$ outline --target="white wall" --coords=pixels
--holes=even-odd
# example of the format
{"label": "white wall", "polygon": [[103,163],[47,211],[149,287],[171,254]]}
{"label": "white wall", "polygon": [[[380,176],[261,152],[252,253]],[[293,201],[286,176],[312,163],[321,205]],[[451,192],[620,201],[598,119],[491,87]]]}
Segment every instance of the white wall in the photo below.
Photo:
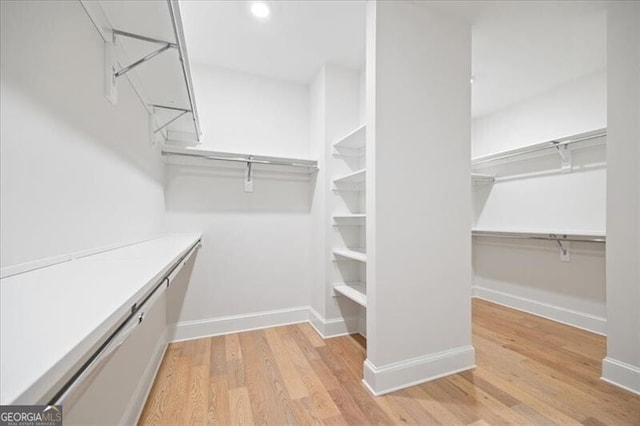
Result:
{"label": "white wall", "polygon": [[119,103],[114,107],[103,96],[104,51],[102,39],[78,2],[1,2],[1,66],[0,205],[1,267],[108,245],[136,241],[162,232],[164,215],[163,180],[164,170],[157,147],[150,146],[146,111],[126,81],[119,83]]}
{"label": "white wall", "polygon": [[202,141],[205,148],[222,151],[248,153],[262,155],[306,158],[310,155],[309,136],[309,99],[307,85],[292,83],[216,67],[194,64],[192,68],[194,87],[198,97],[198,106],[203,134]]}
{"label": "white wall", "polygon": [[[331,175],[328,171],[328,165],[332,158],[327,154],[326,137],[326,76],[324,66],[316,75],[309,86],[310,112],[310,140],[312,156],[317,159],[319,170],[316,176],[315,189],[313,193],[311,210],[313,225],[309,231],[309,237],[312,243],[312,268],[313,274],[310,281],[310,307],[326,320],[327,300],[327,281],[328,271],[327,264],[330,260],[330,256],[327,252],[327,227],[330,226],[330,221],[327,200],[330,195],[327,186],[330,182]],[[314,324],[317,329],[322,329],[321,318]]]}
{"label": "white wall", "polygon": [[[559,246],[553,241],[517,240],[474,238],[473,250],[474,294],[478,296],[600,333],[605,333],[606,316],[605,303],[605,245],[600,243],[569,243],[571,262],[561,262]],[[567,233],[604,233],[606,228],[606,145],[573,151],[573,173],[559,173],[560,159],[557,153],[551,152],[543,156],[482,169],[478,172],[502,176],[494,185],[475,185],[473,190],[474,226],[479,229]],[[483,155],[606,127],[606,73],[602,71],[568,83],[548,92],[474,120],[473,150],[475,155]]]}
{"label": "white wall", "polygon": [[489,114],[474,118],[473,123],[472,157],[480,156],[573,135],[599,128],[606,128],[606,71],[601,71],[575,79],[551,90]]}
{"label": "white wall", "polygon": [[[253,193],[244,193],[243,177],[244,169],[205,161],[196,166],[167,165],[166,193],[167,227],[174,231],[203,231],[203,246],[198,255],[189,285],[181,288],[187,293],[173,292],[169,295],[170,320],[180,323],[175,338],[186,338],[219,331],[217,318],[309,306],[309,283],[313,273],[310,254],[312,247],[309,236],[312,225],[310,210],[314,186],[313,181],[306,176],[255,172]],[[194,85],[198,93],[198,103],[203,131],[203,148],[243,153],[310,158],[309,128],[309,93],[306,85],[283,82],[233,71],[194,66]]]}
{"label": "white wall", "polygon": [[607,86],[609,94],[608,103],[609,138],[608,157],[607,211],[607,256],[606,260],[607,278],[607,356],[603,363],[603,378],[640,394],[640,187],[640,5],[636,3],[615,3],[608,10],[608,79]]}
{"label": "white wall", "polygon": [[369,2],[367,25],[367,281],[368,298],[367,315],[367,358],[363,379],[374,392],[381,393],[473,367],[474,353],[471,343],[470,281],[471,273],[470,209],[470,110],[471,34],[469,26],[433,12],[427,4],[408,2]]}

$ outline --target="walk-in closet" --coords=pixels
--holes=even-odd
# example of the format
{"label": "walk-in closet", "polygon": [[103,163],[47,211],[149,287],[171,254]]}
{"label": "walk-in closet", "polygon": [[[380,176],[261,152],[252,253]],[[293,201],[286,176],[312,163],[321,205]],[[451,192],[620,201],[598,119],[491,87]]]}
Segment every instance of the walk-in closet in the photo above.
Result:
{"label": "walk-in closet", "polygon": [[107,0],[1,1],[0,10],[0,425],[31,424],[174,424],[349,424],[581,424],[640,425],[640,3],[624,1],[279,1]]}

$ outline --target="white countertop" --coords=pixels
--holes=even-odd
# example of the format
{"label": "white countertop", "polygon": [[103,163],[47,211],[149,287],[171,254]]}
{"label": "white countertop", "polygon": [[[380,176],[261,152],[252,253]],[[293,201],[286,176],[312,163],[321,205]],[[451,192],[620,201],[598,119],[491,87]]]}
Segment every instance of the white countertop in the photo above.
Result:
{"label": "white countertop", "polygon": [[38,402],[69,376],[81,364],[139,299],[152,288],[189,249],[201,238],[201,234],[177,234],[147,241],[16,275],[0,280],[0,404],[24,403],[31,404]]}

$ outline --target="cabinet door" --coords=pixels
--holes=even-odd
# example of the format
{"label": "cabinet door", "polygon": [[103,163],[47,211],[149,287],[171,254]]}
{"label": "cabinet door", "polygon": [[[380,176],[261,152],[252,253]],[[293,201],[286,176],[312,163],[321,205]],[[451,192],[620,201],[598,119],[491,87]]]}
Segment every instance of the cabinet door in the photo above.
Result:
{"label": "cabinet door", "polygon": [[166,346],[166,292],[162,291],[158,297],[143,310],[145,319],[106,362],[70,408],[63,407],[64,424],[100,425],[135,424],[140,413],[160,362]]}

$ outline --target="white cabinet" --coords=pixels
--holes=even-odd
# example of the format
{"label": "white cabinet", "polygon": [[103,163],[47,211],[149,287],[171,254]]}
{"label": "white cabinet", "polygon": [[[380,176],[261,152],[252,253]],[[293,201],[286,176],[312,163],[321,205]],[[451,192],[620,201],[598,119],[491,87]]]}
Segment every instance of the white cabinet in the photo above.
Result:
{"label": "white cabinet", "polygon": [[70,425],[109,424],[135,424],[141,411],[166,347],[166,292],[162,292],[149,308],[144,310],[144,319],[127,339],[102,366],[68,411],[63,406],[64,423]]}

